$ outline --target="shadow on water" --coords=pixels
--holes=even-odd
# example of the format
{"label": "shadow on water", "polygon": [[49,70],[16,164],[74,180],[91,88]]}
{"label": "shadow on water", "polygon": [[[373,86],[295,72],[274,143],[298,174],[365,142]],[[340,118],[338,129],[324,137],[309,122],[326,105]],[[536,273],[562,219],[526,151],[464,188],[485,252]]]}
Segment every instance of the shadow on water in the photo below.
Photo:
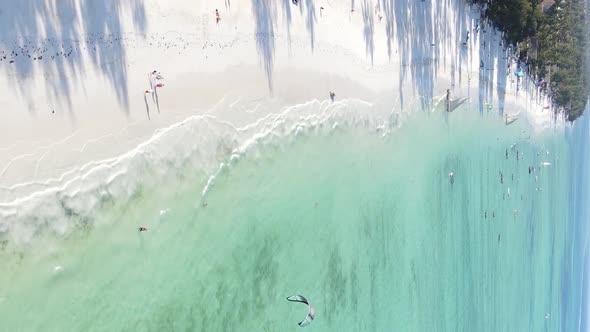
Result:
{"label": "shadow on water", "polygon": [[346,292],[347,288],[347,278],[341,254],[338,248],[334,247],[331,251],[327,264],[327,272],[324,278],[323,288],[325,292],[323,301],[325,306],[323,313],[328,323],[333,324],[334,320],[338,317],[343,307],[346,307],[347,303],[347,296]]}
{"label": "shadow on water", "polygon": [[0,65],[0,70],[6,75],[16,77],[21,83],[14,86],[27,102],[30,111],[35,110],[35,103],[31,94],[22,82],[34,76],[47,76],[48,92],[54,100],[67,102],[71,113],[71,90],[84,76],[87,70],[85,62],[90,60],[91,64],[103,74],[115,92],[119,103],[127,112],[129,104],[126,49],[121,40],[122,24],[130,14],[137,33],[145,33],[147,26],[146,11],[143,0],[103,0],[99,1],[83,0],[61,0],[55,4],[49,1],[33,0],[18,0],[10,3],[10,9],[4,8],[0,15],[0,48],[7,57]]}

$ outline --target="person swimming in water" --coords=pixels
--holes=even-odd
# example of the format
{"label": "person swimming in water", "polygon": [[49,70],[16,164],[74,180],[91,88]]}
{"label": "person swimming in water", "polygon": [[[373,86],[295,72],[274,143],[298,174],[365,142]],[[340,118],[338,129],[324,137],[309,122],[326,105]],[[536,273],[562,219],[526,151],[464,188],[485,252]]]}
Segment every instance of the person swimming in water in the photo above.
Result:
{"label": "person swimming in water", "polygon": [[139,229],[140,232],[143,232],[148,230],[149,229],[145,226],[140,226]]}

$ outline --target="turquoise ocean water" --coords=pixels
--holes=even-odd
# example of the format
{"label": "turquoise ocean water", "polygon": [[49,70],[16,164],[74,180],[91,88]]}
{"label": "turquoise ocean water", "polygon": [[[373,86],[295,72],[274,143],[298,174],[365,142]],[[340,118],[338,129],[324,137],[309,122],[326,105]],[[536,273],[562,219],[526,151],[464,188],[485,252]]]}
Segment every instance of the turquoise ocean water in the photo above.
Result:
{"label": "turquoise ocean water", "polygon": [[[399,129],[386,136],[364,127],[336,129],[327,134],[305,134],[287,142],[265,146],[257,154],[244,157],[217,177],[216,183],[203,200],[201,193],[207,180],[189,167],[176,169],[139,194],[93,213],[103,222],[80,229],[48,252],[39,248],[20,254],[3,251],[0,263],[0,326],[2,331],[296,331],[307,310],[304,305],[286,301],[287,295],[304,294],[316,308],[316,320],[305,329],[317,331],[572,331],[579,321],[580,279],[565,266],[576,262],[571,249],[579,232],[568,209],[571,201],[570,163],[574,154],[563,132],[530,133],[521,120],[506,128],[499,117],[468,110],[450,114],[416,113]],[[143,224],[150,230],[141,234],[136,229]]]}

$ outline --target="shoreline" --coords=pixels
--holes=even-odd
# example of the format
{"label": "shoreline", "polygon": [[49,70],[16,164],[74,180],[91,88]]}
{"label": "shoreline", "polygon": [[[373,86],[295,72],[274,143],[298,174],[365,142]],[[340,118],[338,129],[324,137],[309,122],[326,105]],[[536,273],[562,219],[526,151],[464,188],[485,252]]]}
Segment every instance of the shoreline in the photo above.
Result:
{"label": "shoreline", "polygon": [[[58,40],[59,47],[67,49],[65,60],[52,60],[44,54],[42,61],[29,64],[25,61],[0,64],[0,83],[8,87],[0,94],[1,116],[6,121],[0,121],[0,205],[8,206],[34,191],[10,190],[28,182],[43,182],[72,172],[84,165],[117,159],[149,141],[166,128],[176,126],[194,116],[209,116],[238,128],[251,126],[267,116],[280,113],[286,108],[315,100],[322,102],[329,100],[329,91],[335,91],[337,101],[358,99],[374,103],[374,119],[387,119],[391,114],[427,110],[451,87],[455,97],[470,97],[469,103],[485,113],[490,103],[493,112],[521,113],[535,133],[552,127],[550,109],[543,113],[543,105],[534,100],[534,91],[529,82],[516,94],[496,35],[490,30],[486,36],[473,34],[467,49],[461,45],[465,29],[474,29],[479,12],[459,1],[444,4],[422,3],[396,4],[396,8],[356,8],[352,12],[348,2],[319,1],[314,8],[296,7],[287,2],[287,7],[268,7],[247,3],[236,3],[225,9],[221,1],[191,3],[181,0],[166,2],[153,2],[144,9],[144,26],[139,28],[134,16],[127,12],[119,13],[120,32],[114,33],[78,22],[67,39]],[[158,93],[159,107],[141,92],[149,87],[147,74],[153,70],[161,71],[165,85]],[[18,30],[7,28],[0,35],[0,46],[6,53],[11,40],[22,47],[23,36]],[[215,24],[213,13],[215,6],[221,9],[221,23]],[[15,18],[29,13],[15,5]],[[480,43],[485,37],[492,46],[482,50]],[[79,17],[84,17],[84,2],[79,2]],[[487,59],[484,70],[479,69],[480,59]],[[410,12],[409,18],[402,15],[405,9]],[[36,40],[50,40],[40,34]],[[325,7],[320,17],[319,6]],[[62,15],[57,10],[54,20]]]}
{"label": "shoreline", "polygon": [[[299,137],[320,137],[345,132],[354,132],[357,128],[363,133],[388,140],[385,136],[398,137],[402,133],[417,130],[416,123],[428,126],[448,124],[443,112],[436,113],[441,118],[435,119],[429,114],[423,112],[378,119],[372,114],[376,106],[361,100],[346,100],[334,102],[315,100],[287,108],[281,114],[270,114],[254,124],[239,129],[206,115],[196,115],[157,132],[152,138],[118,157],[90,162],[50,181],[17,185],[14,191],[2,191],[14,194],[11,201],[9,195],[2,198],[6,201],[0,203],[0,243],[15,245],[14,249],[19,250],[37,242],[32,240],[50,237],[44,240],[67,238],[82,225],[92,226],[99,222],[103,211],[142,197],[146,191],[156,190],[165,179],[174,179],[178,176],[185,177],[177,172],[189,166],[193,178],[204,185],[200,197],[194,197],[195,206],[201,206],[219,176],[227,173],[243,159],[255,159],[266,149],[287,146]],[[492,113],[484,118],[472,112],[458,115],[470,124],[480,123],[487,127],[505,128],[501,122],[490,123],[488,117],[495,117]],[[510,128],[516,136],[521,136],[520,129]],[[435,138],[426,132],[424,137],[427,141]],[[198,142],[198,144],[185,145],[180,142]],[[461,126],[462,121],[451,121],[456,125]]]}

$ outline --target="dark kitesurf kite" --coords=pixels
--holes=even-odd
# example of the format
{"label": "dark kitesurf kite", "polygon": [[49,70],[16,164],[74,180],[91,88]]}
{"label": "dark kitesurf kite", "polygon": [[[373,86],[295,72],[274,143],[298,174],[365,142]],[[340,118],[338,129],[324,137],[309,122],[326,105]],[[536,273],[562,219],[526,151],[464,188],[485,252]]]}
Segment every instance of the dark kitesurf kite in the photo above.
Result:
{"label": "dark kitesurf kite", "polygon": [[287,300],[293,302],[299,302],[308,305],[308,312],[305,318],[305,319],[298,323],[299,327],[304,327],[308,325],[312,322],[315,317],[315,311],[311,304],[310,304],[306,298],[300,295],[295,295],[287,297]]}

